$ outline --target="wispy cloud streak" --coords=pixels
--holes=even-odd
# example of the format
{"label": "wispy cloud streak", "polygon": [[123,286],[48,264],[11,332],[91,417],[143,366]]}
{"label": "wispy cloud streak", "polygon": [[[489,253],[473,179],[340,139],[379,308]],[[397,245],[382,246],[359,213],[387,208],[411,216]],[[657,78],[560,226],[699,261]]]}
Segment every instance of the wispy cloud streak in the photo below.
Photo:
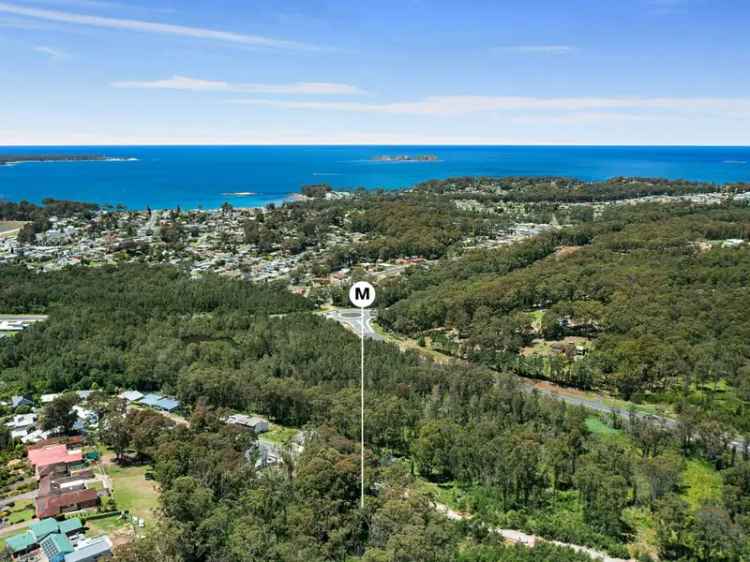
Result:
{"label": "wispy cloud streak", "polygon": [[313,50],[321,50],[320,47],[297,42],[220,30],[138,20],[107,17],[28,7],[0,2],[0,12],[10,13],[19,16],[63,23],[147,33],[163,34],[226,42],[260,47],[282,49]]}
{"label": "wispy cloud streak", "polygon": [[343,95],[362,94],[366,92],[353,85],[340,83],[318,82],[299,82],[284,84],[243,83],[232,83],[224,81],[207,80],[175,75],[168,79],[145,81],[114,81],[111,85],[118,88],[161,89],[201,92],[214,92],[260,94],[296,94]]}

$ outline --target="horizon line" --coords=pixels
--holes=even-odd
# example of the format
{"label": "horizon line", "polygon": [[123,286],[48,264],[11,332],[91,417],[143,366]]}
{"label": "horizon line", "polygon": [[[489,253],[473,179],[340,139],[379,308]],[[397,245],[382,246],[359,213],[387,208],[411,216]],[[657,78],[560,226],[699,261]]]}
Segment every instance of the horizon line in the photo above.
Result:
{"label": "horizon line", "polygon": [[408,143],[294,143],[237,143],[233,142],[223,143],[146,143],[130,143],[116,144],[106,143],[70,144],[0,144],[0,149],[7,148],[77,148],[100,147],[126,148],[137,147],[279,147],[499,147],[532,147],[547,148],[552,147],[608,148],[631,147],[660,148],[746,148],[750,149],[750,144],[651,144],[629,143],[601,144],[553,143]]}

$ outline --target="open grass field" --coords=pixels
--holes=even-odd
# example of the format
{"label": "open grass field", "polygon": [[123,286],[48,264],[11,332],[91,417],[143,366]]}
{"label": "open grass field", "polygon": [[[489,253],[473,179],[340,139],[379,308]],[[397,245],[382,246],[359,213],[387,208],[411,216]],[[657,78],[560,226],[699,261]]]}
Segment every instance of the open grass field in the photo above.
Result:
{"label": "open grass field", "polygon": [[147,522],[152,521],[157,517],[156,511],[159,506],[159,495],[156,483],[145,478],[145,473],[151,470],[150,465],[143,465],[121,466],[113,462],[111,455],[107,454],[104,458],[103,467],[106,473],[111,479],[113,491],[113,496],[119,510],[127,511],[136,516],[142,518]]}
{"label": "open grass field", "polygon": [[146,480],[145,473],[151,468],[147,466],[119,467],[111,464],[108,468],[108,473],[112,480],[114,498],[119,509],[127,511],[147,521],[155,518],[155,511],[159,506],[157,485],[152,481]]}
{"label": "open grass field", "polygon": [[86,526],[89,530],[89,535],[93,537],[105,534],[112,534],[122,529],[128,525],[127,521],[119,515],[113,515],[113,516],[100,519],[86,521]]}

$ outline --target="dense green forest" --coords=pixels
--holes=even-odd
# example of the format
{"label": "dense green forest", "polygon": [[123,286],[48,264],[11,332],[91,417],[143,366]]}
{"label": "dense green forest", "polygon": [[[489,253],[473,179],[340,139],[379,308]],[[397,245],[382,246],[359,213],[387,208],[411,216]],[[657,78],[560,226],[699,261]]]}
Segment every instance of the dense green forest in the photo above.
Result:
{"label": "dense green forest", "polygon": [[[746,244],[724,242],[750,239],[750,210],[745,206],[708,207],[685,205],[644,205],[609,208],[598,221],[558,231],[500,250],[474,252],[426,270],[416,270],[382,290],[380,322],[394,330],[417,338],[429,337],[443,350],[492,366],[583,388],[607,389],[628,399],[676,402],[691,398],[707,411],[718,409],[726,421],[745,433],[750,432],[748,401],[750,397],[750,328],[743,312],[750,306],[750,250]],[[546,359],[533,352],[540,342],[560,346],[562,352]],[[564,352],[565,337],[572,337],[585,346],[585,355]],[[727,400],[713,401],[721,393]]]}
{"label": "dense green forest", "polygon": [[529,176],[489,177],[470,176],[427,181],[416,185],[415,190],[421,192],[447,194],[473,194],[496,195],[498,200],[521,202],[542,202],[575,203],[613,201],[651,196],[669,196],[719,192],[732,193],[741,193],[750,189],[750,184],[742,183],[721,185],[703,182],[657,178],[616,177],[603,181],[587,182],[573,178],[544,176],[540,177]]}
{"label": "dense green forest", "polygon": [[[582,560],[586,558],[551,546],[531,551],[503,546],[481,523],[516,528],[625,555],[625,543],[635,542],[645,521],[654,534],[652,545],[664,559],[738,561],[748,554],[750,467],[746,458],[713,442],[710,431],[686,443],[678,431],[633,420],[610,430],[586,412],[527,392],[514,377],[479,367],[439,365],[385,343],[368,343],[366,436],[368,444],[367,501],[364,511],[358,508],[358,383],[359,341],[352,333],[310,312],[310,303],[273,285],[255,286],[211,276],[196,281],[168,267],[127,266],[36,274],[21,268],[0,268],[0,310],[48,313],[51,318],[14,337],[0,339],[0,370],[4,394],[97,387],[110,391],[126,387],[175,393],[184,403],[191,420],[190,428],[166,426],[136,447],[139,455],[152,460],[160,486],[164,517],[158,531],[118,553],[118,560],[254,561],[323,560],[409,561],[488,560]],[[279,424],[306,428],[308,437],[304,454],[281,471],[256,471],[243,458],[248,441],[218,421],[227,408],[264,414]],[[445,500],[478,515],[476,523],[449,522],[432,508],[425,485],[451,490]],[[697,494],[684,476],[698,465],[724,482],[708,495]],[[531,262],[535,252],[523,253],[511,263]],[[151,424],[148,418],[129,422]]]}
{"label": "dense green forest", "polygon": [[[294,254],[314,246],[334,230],[360,236],[360,240],[336,244],[328,251],[324,263],[327,271],[350,266],[363,261],[388,260],[399,257],[416,256],[432,259],[444,256],[463,239],[468,236],[492,235],[511,224],[513,216],[459,209],[451,198],[431,194],[377,191],[371,192],[358,191],[354,196],[337,200],[314,200],[271,207],[259,219],[247,221],[244,228],[245,241],[257,245],[262,250],[270,249],[275,244],[281,244],[283,249]],[[329,187],[317,185],[303,187],[303,193],[318,193]]]}

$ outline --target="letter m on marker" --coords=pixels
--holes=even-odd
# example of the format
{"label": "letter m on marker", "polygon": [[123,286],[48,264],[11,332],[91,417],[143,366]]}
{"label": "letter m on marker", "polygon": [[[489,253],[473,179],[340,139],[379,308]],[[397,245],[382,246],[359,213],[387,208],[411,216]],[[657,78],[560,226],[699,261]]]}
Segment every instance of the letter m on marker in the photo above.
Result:
{"label": "letter m on marker", "polygon": [[361,288],[363,287],[355,287],[355,299],[360,300],[368,300],[370,297],[370,291],[369,287]]}

